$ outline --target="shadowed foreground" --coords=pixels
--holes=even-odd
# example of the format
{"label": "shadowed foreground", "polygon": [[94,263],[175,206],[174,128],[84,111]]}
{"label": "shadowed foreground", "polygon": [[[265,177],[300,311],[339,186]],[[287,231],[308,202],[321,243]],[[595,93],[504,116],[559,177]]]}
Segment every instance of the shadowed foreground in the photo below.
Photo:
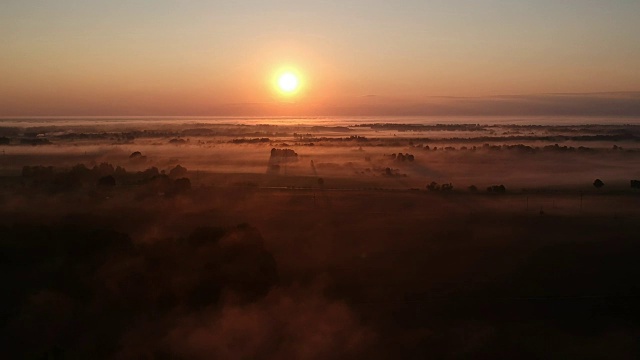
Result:
{"label": "shadowed foreground", "polygon": [[[623,206],[627,197],[605,195],[586,199],[588,204],[599,202],[598,210],[580,213],[550,208],[545,214],[514,207],[522,202],[514,197],[400,192],[327,192],[234,188],[201,188],[168,197],[141,197],[124,190],[112,190],[107,198],[98,193],[59,194],[50,201],[33,192],[14,199],[11,207],[2,207],[2,280],[8,295],[2,298],[2,353],[6,358],[173,358],[196,359],[223,358],[452,358],[632,358],[640,354],[636,340],[640,329],[638,267],[640,227],[635,213]],[[602,204],[619,204],[616,216]],[[46,207],[47,202],[62,204],[62,198],[68,206]]]}

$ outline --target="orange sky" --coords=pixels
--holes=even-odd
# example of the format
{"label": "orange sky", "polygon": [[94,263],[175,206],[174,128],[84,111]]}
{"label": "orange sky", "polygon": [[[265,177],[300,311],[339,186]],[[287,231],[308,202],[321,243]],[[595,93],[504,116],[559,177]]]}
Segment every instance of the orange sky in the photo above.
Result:
{"label": "orange sky", "polygon": [[[408,1],[394,5],[384,1],[248,1],[238,2],[157,0],[152,5],[141,0],[119,1],[97,1],[86,4],[70,0],[48,1],[4,1],[0,5],[0,116],[57,115],[237,115],[382,114],[461,112],[468,111],[470,101],[446,100],[439,97],[476,98],[477,108],[501,112],[505,102],[495,96],[577,93],[633,92],[640,89],[640,42],[636,41],[640,30],[640,2],[618,0],[605,2],[585,0],[549,1]],[[282,67],[296,68],[304,83],[298,96],[282,99],[274,89],[273,76]],[[617,103],[636,110],[637,95],[617,95],[606,105],[614,109]],[[597,99],[612,99],[611,94]],[[554,96],[554,104],[562,99]]]}

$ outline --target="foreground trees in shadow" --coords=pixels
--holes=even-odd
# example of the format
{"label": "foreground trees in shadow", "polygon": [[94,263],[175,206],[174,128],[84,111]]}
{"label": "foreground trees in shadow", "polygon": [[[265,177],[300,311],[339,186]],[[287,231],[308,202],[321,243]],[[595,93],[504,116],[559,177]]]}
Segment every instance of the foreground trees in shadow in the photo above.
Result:
{"label": "foreground trees in shadow", "polygon": [[135,359],[150,353],[155,358],[172,358],[171,351],[163,340],[180,318],[220,305],[223,294],[232,294],[234,304],[249,304],[263,297],[279,280],[274,258],[264,247],[262,238],[256,229],[245,225],[232,228],[201,227],[184,237],[161,239],[148,243],[135,243],[127,235],[113,231],[67,225],[63,226],[28,226],[0,227],[0,244],[3,254],[0,278],[8,295],[0,299],[0,328],[3,344],[0,354],[4,358],[44,358],[55,353],[65,358],[112,358],[122,351],[122,340],[128,336],[138,337],[144,349],[127,349]]}
{"label": "foreground trees in shadow", "polygon": [[[118,186],[131,186],[135,187],[141,198],[158,195],[174,196],[185,192],[191,189],[191,180],[187,177],[189,173],[185,167],[177,165],[169,170],[167,174],[155,167],[151,167],[143,171],[129,172],[119,166],[115,167],[108,163],[102,163],[89,168],[83,164],[78,164],[69,169],[58,169],[51,166],[24,166],[21,175],[22,186],[39,188],[52,192],[63,192],[79,190],[84,188],[101,190],[114,188]],[[133,153],[134,158],[141,156]]]}

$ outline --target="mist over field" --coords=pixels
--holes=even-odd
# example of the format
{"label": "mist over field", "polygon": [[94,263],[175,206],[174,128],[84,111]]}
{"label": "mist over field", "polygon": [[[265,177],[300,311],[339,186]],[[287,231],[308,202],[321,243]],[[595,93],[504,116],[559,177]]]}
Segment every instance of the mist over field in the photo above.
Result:
{"label": "mist over field", "polygon": [[0,214],[1,276],[6,289],[0,319],[3,358],[227,359],[428,358],[633,358],[639,355],[640,315],[638,308],[640,213],[640,125],[622,120],[618,124],[572,121],[451,122],[381,121],[343,118],[335,121],[251,120],[209,120],[17,119],[0,121]]}

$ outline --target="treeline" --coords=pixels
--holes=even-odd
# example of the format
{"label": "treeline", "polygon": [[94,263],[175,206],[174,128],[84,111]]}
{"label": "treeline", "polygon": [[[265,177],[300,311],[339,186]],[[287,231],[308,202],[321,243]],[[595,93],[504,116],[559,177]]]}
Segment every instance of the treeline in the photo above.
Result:
{"label": "treeline", "polygon": [[291,132],[251,131],[245,127],[222,129],[218,130],[210,129],[160,130],[136,130],[117,132],[70,132],[58,133],[61,129],[47,129],[47,131],[40,131],[10,132],[0,137],[0,141],[6,141],[10,143],[20,144],[21,139],[28,140],[32,140],[38,138],[43,138],[65,140],[99,140],[130,141],[140,138],[179,138],[185,136],[200,137],[223,136],[253,136],[258,138],[271,136],[278,137],[291,136]]}
{"label": "treeline", "polygon": [[49,166],[24,166],[21,173],[21,184],[27,187],[40,188],[52,191],[71,191],[85,188],[96,189],[107,189],[119,186],[138,186],[144,189],[148,195],[163,195],[172,196],[191,190],[191,181],[187,176],[189,171],[179,164],[167,171],[160,170],[156,167],[151,167],[143,171],[129,172],[120,166],[114,166],[108,163],[99,163],[90,168],[83,164],[78,164],[68,169],[62,169]]}
{"label": "treeline", "polygon": [[253,138],[245,139],[247,138],[238,139],[234,139],[230,141],[231,143],[238,144],[253,144],[264,143],[268,143],[271,141],[270,138],[264,137],[260,138]]}
{"label": "treeline", "polygon": [[412,162],[415,160],[415,156],[413,154],[405,153],[407,154],[400,153],[396,154],[394,153],[390,155],[390,157],[391,159],[399,162]]}
{"label": "treeline", "polygon": [[[582,142],[621,142],[623,141],[640,143],[640,136],[628,135],[610,135],[576,136],[572,137],[566,136],[497,136],[493,137],[489,136],[460,138],[461,137],[445,138],[429,138],[425,137],[419,138],[369,138],[362,136],[338,137],[308,137],[303,140],[316,143],[344,143],[351,142],[366,143],[370,146],[402,146],[420,144],[460,143],[469,144],[524,141],[525,142],[546,142],[555,144],[569,141]],[[581,146],[580,149],[588,149],[590,148]],[[526,145],[510,145],[508,146],[527,146]],[[424,145],[416,145],[421,148]],[[540,147],[530,147],[535,149]],[[297,142],[296,145],[302,145]]]}
{"label": "treeline", "polygon": [[[455,189],[452,183],[437,184],[437,182],[433,181],[426,186],[426,190],[433,192],[451,192]],[[492,185],[487,187],[486,190],[487,193],[499,194],[503,194],[507,192],[506,186],[502,185]],[[467,189],[469,192],[476,193],[479,191],[478,187],[474,185],[470,185]]]}
{"label": "treeline", "polygon": [[[415,147],[433,151],[443,150],[446,151],[475,151],[479,150],[490,151],[516,151],[526,153],[549,152],[579,152],[590,153],[602,151],[604,150],[602,149],[593,148],[581,146],[577,147],[569,146],[561,146],[558,144],[542,146],[530,146],[522,144],[508,145],[491,145],[486,143],[481,146],[470,146],[472,147],[462,146],[458,148],[453,146],[439,147],[431,147],[427,145],[423,147],[419,145],[415,146]],[[613,145],[610,150],[605,151],[622,151],[635,152],[638,150],[626,150],[618,145]]]}
{"label": "treeline", "polygon": [[6,137],[0,137],[0,145],[29,145],[33,146],[42,145],[48,145],[52,144],[51,141],[46,138],[41,137],[27,138],[13,139]]}
{"label": "treeline", "polygon": [[542,131],[558,133],[577,133],[600,134],[629,134],[635,132],[640,132],[640,126],[628,124],[622,125],[586,124],[580,125],[545,125],[523,124],[444,124],[440,123],[436,124],[407,124],[385,123],[354,124],[350,127],[359,128],[357,127],[370,128],[375,130],[398,131],[498,131],[501,129],[515,131]]}
{"label": "treeline", "polygon": [[357,124],[352,127],[364,127],[376,130],[401,131],[401,132],[410,131],[488,131],[489,126],[477,124],[404,124],[382,123],[373,124]]}

